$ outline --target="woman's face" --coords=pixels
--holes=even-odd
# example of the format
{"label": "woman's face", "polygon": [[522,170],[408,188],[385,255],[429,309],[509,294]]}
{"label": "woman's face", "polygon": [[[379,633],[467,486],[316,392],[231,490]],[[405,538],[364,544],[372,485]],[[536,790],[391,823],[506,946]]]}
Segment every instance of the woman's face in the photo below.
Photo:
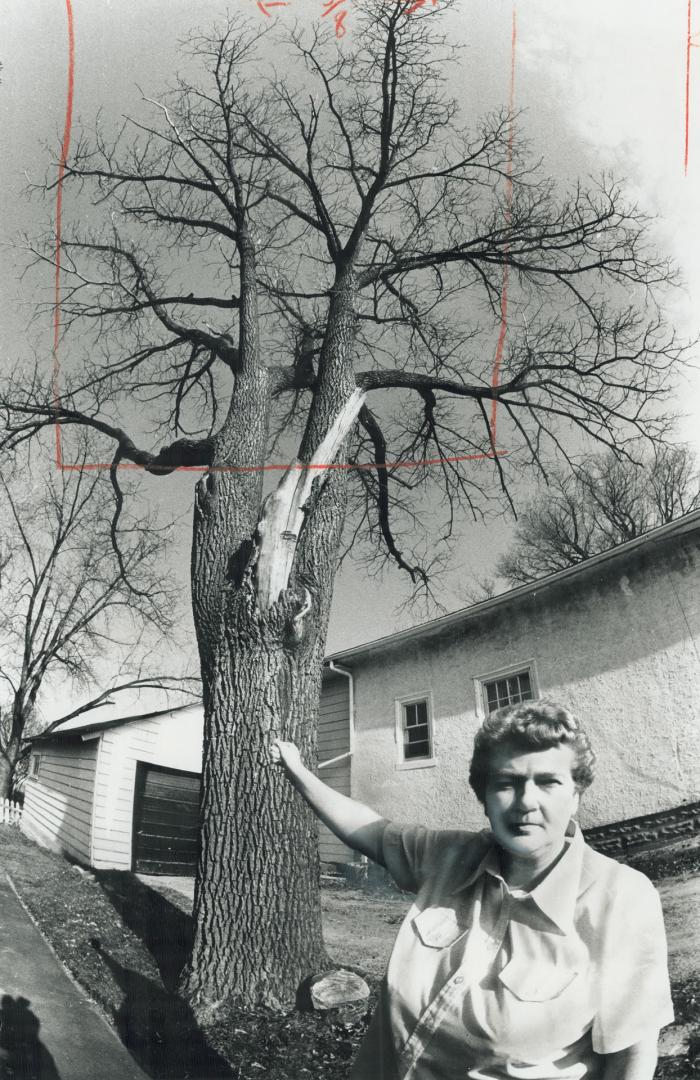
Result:
{"label": "woman's face", "polygon": [[570,820],[577,810],[579,798],[571,773],[574,762],[574,750],[564,743],[544,750],[524,751],[515,746],[505,744],[491,753],[489,777],[485,793],[485,810],[496,841],[509,854],[519,859],[542,864],[557,857],[563,846],[565,833]]}

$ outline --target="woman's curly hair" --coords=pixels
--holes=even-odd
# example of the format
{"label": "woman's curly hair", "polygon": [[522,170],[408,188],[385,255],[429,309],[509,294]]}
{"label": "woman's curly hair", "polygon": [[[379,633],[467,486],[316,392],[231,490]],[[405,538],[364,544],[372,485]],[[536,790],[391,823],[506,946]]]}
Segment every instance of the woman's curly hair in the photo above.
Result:
{"label": "woman's curly hair", "polygon": [[473,756],[470,764],[469,781],[479,801],[484,804],[486,787],[490,773],[491,752],[506,743],[523,752],[548,749],[560,745],[570,745],[574,752],[572,776],[578,792],[585,790],[593,782],[596,758],[587,735],[571,712],[562,706],[546,699],[538,699],[507,706],[490,713],[475,735]]}

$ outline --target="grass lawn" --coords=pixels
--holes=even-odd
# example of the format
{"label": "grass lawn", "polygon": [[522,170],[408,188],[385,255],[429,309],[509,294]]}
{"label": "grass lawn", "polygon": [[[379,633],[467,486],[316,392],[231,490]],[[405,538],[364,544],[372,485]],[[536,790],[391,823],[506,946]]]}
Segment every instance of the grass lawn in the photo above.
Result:
{"label": "grass lawn", "polygon": [[[318,1080],[344,1080],[366,1024],[367,1014],[346,1022],[312,1013],[292,1013],[283,1017],[265,1012],[220,1011],[205,1030],[200,1029],[187,1006],[176,995],[177,978],[188,949],[190,934],[189,898],[165,886],[154,890],[129,873],[112,871],[85,873],[26,840],[14,826],[0,828],[0,861],[60,960],[116,1027],[132,1054],[150,1076],[175,1080],[229,1076],[239,1080],[290,1080],[311,1075]],[[329,952],[337,963],[365,971],[374,994],[407,900],[401,897],[369,895],[354,889],[331,888],[324,891],[324,926]],[[700,965],[693,962],[689,971],[673,978],[677,1021],[697,1029],[688,1051],[661,1060],[658,1080],[700,1080]],[[700,876],[700,847],[635,858],[635,864],[660,882],[672,875],[681,882]],[[693,953],[697,958],[697,926],[688,929],[688,941],[695,934]]]}

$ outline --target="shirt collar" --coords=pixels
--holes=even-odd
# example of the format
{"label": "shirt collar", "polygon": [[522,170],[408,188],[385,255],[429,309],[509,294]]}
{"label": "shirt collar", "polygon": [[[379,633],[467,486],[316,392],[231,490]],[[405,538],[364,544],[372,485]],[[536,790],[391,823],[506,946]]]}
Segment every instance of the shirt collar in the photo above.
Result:
{"label": "shirt collar", "polygon": [[[527,894],[544,914],[564,933],[569,932],[573,926],[576,900],[581,891],[584,848],[583,836],[576,822],[571,822],[567,832],[565,852],[541,882]],[[499,862],[497,845],[491,836],[485,855],[457,891],[468,887],[484,874],[488,873],[503,881]]]}

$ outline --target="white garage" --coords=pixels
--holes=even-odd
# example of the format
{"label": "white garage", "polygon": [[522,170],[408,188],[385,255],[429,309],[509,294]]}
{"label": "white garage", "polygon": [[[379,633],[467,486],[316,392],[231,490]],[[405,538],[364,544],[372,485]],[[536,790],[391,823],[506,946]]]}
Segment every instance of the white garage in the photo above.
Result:
{"label": "white garage", "polygon": [[63,728],[33,740],[29,776],[26,783],[22,830],[31,838],[86,865],[152,873],[192,874],[196,865],[198,809],[203,720],[200,703],[173,709]]}

